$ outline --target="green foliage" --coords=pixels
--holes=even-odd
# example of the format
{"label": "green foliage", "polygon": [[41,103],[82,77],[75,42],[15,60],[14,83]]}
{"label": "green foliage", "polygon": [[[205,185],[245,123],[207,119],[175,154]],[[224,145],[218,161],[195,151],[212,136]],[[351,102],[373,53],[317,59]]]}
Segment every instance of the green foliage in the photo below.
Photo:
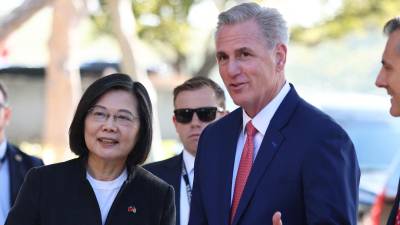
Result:
{"label": "green foliage", "polygon": [[105,0],[99,0],[100,7],[100,11],[95,13],[95,14],[90,15],[90,18],[93,23],[93,28],[92,32],[94,37],[103,35],[107,35],[111,34],[112,30],[111,18],[110,15],[105,12],[105,4],[106,6]]}
{"label": "green foliage", "polygon": [[[175,52],[175,61],[182,61],[178,57],[183,57],[187,54],[190,28],[188,21],[188,17],[190,9],[197,1],[191,0],[135,0],[133,3],[133,9],[137,22],[137,29],[138,35],[141,39],[149,42],[152,44],[162,44],[173,52]],[[145,19],[150,20],[150,23]]]}
{"label": "green foliage", "polygon": [[[132,9],[137,21],[137,32],[139,37],[143,40],[147,40],[150,42],[159,41],[164,43],[175,49],[184,54],[186,48],[185,45],[186,44],[185,39],[189,31],[189,25],[187,19],[190,9],[196,1],[192,0],[132,0]],[[101,11],[96,14],[91,16],[95,29],[95,34],[111,34],[111,24],[110,17],[105,10],[105,0],[100,0]],[[149,23],[146,23],[146,18],[153,20]]]}
{"label": "green foliage", "polygon": [[[140,39],[149,43],[150,45],[157,46],[161,54],[168,55],[173,64],[178,67],[178,70],[185,65],[178,65],[185,62],[189,46],[191,28],[188,22],[188,17],[191,7],[201,0],[132,0],[132,8],[136,21],[136,29],[137,34]],[[101,12],[91,16],[94,26],[94,36],[108,34],[112,33],[110,17],[106,11],[105,0],[99,0],[101,7]]]}
{"label": "green foliage", "polygon": [[291,32],[291,36],[293,41],[312,45],[317,44],[327,39],[334,39],[339,38],[348,33],[353,32],[361,32],[373,28],[379,28],[383,27],[384,23],[391,18],[400,14],[400,0],[344,0],[341,9],[336,14],[336,15],[321,22],[312,28],[294,27]]}

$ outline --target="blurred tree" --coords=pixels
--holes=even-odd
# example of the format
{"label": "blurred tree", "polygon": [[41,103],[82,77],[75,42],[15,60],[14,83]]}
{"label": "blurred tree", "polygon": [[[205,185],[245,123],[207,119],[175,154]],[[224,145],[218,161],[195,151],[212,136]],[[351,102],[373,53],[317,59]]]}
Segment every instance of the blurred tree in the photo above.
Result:
{"label": "blurred tree", "polygon": [[0,42],[4,41],[12,32],[16,30],[26,21],[31,18],[34,14],[45,6],[54,1],[52,0],[25,0],[20,6],[11,11],[8,15],[4,16],[0,22]]}
{"label": "blurred tree", "polygon": [[[342,0],[342,7],[330,18],[326,18],[310,28],[300,27],[294,27],[291,32],[291,37],[293,41],[303,43],[309,45],[315,45],[327,39],[332,39],[339,38],[348,33],[358,31],[364,31],[372,28],[373,29],[379,28],[380,29],[387,20],[395,16],[399,15],[400,9],[400,0]],[[321,0],[323,4],[327,0]]]}
{"label": "blurred tree", "polygon": [[[188,18],[191,8],[202,0],[131,0],[132,8],[136,23],[137,37],[141,40],[151,44],[151,46],[157,46],[160,54],[166,56],[163,58],[172,60],[169,63],[177,74],[191,74],[197,76],[208,76],[210,71],[215,66],[215,58],[213,48],[211,44],[212,34],[210,34],[207,42],[203,43],[206,50],[202,56],[203,62],[196,71],[189,71],[189,66],[187,65],[188,57],[188,53],[190,46],[194,44],[189,36],[192,28],[189,23]],[[105,13],[106,0],[100,0],[102,13],[93,14],[91,17],[95,25],[97,34],[111,34],[113,31],[111,23],[110,14]],[[213,0],[214,3],[218,9],[222,9],[228,0]]]}
{"label": "blurred tree", "polygon": [[122,54],[121,61],[121,66],[122,72],[129,74],[136,80],[142,83],[146,88],[152,100],[153,112],[153,138],[151,155],[148,160],[150,161],[162,159],[155,157],[163,154],[155,154],[162,150],[161,141],[161,135],[159,117],[157,103],[157,95],[155,90],[147,75],[142,69],[138,67],[137,59],[138,55],[134,53],[137,46],[136,23],[131,7],[130,0],[106,0],[105,5],[108,16],[109,15],[111,23],[112,35],[118,42]]}
{"label": "blurred tree", "polygon": [[0,23],[0,42],[4,40],[37,12],[44,7],[52,4],[53,8],[53,17],[52,32],[49,41],[49,63],[47,67],[45,79],[46,95],[45,123],[43,133],[43,142],[45,149],[54,153],[54,158],[50,161],[62,161],[68,153],[68,134],[67,136],[70,121],[72,118],[73,112],[80,95],[81,87],[81,83],[79,75],[79,65],[75,59],[76,35],[75,31],[83,12],[86,9],[84,0],[25,0],[22,4],[5,16]]}
{"label": "blurred tree", "polygon": [[170,62],[177,73],[183,73],[187,60],[187,52],[189,48],[190,38],[189,39],[190,26],[188,23],[188,17],[191,6],[199,0],[164,0],[160,1],[154,0],[138,1],[133,1],[133,10],[139,22],[138,25],[138,36],[143,40],[151,40],[152,44],[161,45],[170,49],[175,53],[174,61]]}
{"label": "blurred tree", "polygon": [[47,67],[45,79],[46,95],[45,122],[43,139],[43,143],[46,150],[56,152],[54,161],[64,161],[66,157],[70,154],[69,148],[68,131],[75,109],[81,94],[81,82],[79,70],[79,63],[77,59],[77,50],[78,40],[77,27],[82,17],[86,11],[85,0],[53,0],[53,6],[52,29],[48,43],[49,55],[49,61]]}

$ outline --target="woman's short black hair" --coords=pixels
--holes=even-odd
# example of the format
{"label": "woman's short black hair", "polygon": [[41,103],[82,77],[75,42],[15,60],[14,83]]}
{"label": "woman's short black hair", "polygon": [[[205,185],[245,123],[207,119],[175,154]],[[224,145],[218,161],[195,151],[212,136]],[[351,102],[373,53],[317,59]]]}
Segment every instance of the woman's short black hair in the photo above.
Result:
{"label": "woman's short black hair", "polygon": [[127,74],[116,73],[101,78],[97,80],[88,87],[84,93],[78,105],[69,130],[69,144],[72,152],[81,157],[85,157],[88,155],[88,151],[84,137],[84,129],[85,119],[90,108],[96,104],[100,97],[110,90],[117,90],[121,89],[130,92],[137,99],[138,105],[138,109],[140,120],[140,126],[136,144],[135,145],[128,156],[127,162],[127,166],[137,165],[143,163],[146,159],[150,151],[152,139],[152,105],[148,94],[145,88],[141,83],[133,81]]}

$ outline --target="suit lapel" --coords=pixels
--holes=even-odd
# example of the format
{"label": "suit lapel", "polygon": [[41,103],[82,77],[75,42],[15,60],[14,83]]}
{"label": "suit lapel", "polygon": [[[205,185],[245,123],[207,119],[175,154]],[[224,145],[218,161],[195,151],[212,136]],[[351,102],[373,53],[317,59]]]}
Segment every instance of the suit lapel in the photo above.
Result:
{"label": "suit lapel", "polygon": [[70,174],[76,174],[76,178],[73,178],[73,183],[77,184],[71,186],[71,192],[75,194],[71,196],[73,204],[79,204],[79,211],[73,211],[75,217],[82,217],[87,224],[91,224],[96,225],[102,224],[101,212],[97,201],[95,193],[90,183],[86,177],[86,165],[87,159],[82,157],[81,158],[75,159],[74,163],[70,169],[73,170]]}
{"label": "suit lapel", "polygon": [[220,189],[220,195],[223,196],[223,201],[221,201],[221,206],[223,218],[222,224],[229,224],[231,201],[232,174],[233,170],[236,149],[238,137],[242,128],[242,112],[241,108],[234,110],[231,114],[230,121],[227,121],[227,126],[225,130],[227,132],[223,135],[228,138],[221,139],[221,144],[220,149],[216,149],[221,153],[219,156],[219,161],[221,164],[220,168],[221,170],[221,176],[224,180],[223,181],[223,185],[219,185]]}
{"label": "suit lapel", "polygon": [[169,165],[167,165],[169,171],[170,169],[171,179],[171,185],[174,187],[175,191],[175,195],[176,215],[176,225],[180,225],[180,190],[181,176],[183,157],[183,153],[182,153],[176,157],[175,158]]}
{"label": "suit lapel", "polygon": [[265,134],[258,153],[255,160],[246,184],[237,210],[236,215],[232,224],[234,225],[238,223],[239,219],[244,212],[248,205],[260,181],[271,162],[279,150],[281,145],[284,140],[284,136],[281,132],[282,128],[284,127],[291,117],[297,105],[299,98],[293,86],[291,84],[291,89],[282,102],[275,113]]}
{"label": "suit lapel", "polygon": [[24,175],[26,171],[23,171],[24,169],[21,164],[22,162],[22,157],[11,145],[7,143],[7,148],[6,152],[7,156],[7,159],[9,163],[9,168],[10,190],[10,205],[13,205],[19,190],[19,188],[22,184],[24,177]]}

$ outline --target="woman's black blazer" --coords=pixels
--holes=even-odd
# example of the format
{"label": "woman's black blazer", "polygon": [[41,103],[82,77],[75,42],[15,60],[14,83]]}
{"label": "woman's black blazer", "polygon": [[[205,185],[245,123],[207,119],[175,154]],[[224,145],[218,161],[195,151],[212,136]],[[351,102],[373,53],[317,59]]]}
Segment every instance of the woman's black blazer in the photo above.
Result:
{"label": "woman's black blazer", "polygon": [[[65,162],[32,169],[26,177],[23,185],[14,205],[10,211],[6,221],[6,225],[102,225],[100,211],[95,194],[90,184],[86,178],[86,160],[79,158]],[[121,188],[109,211],[105,224],[108,225],[175,225],[175,215],[174,192],[172,187],[139,166],[136,167],[131,168],[127,179]]]}

